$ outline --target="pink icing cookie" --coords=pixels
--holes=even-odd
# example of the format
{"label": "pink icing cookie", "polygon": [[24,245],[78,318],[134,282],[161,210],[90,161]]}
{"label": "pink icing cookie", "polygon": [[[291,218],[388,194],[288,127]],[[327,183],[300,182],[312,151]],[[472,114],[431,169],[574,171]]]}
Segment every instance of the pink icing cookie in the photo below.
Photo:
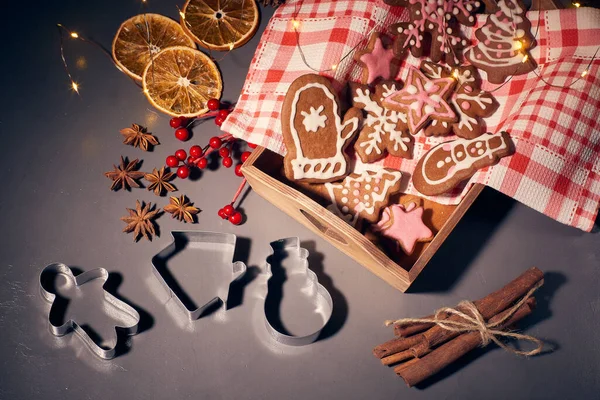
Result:
{"label": "pink icing cookie", "polygon": [[363,71],[362,82],[365,84],[372,84],[379,76],[385,80],[392,78],[392,61],[395,57],[393,50],[384,47],[379,33],[372,33],[367,46],[364,50],[357,51],[354,56],[355,60],[363,67]]}
{"label": "pink icing cookie", "polygon": [[422,207],[416,207],[416,203],[411,203],[405,207],[398,204],[385,208],[381,219],[376,225],[375,230],[381,233],[382,235],[395,240],[405,253],[409,256],[413,252],[417,242],[421,242],[430,241],[433,237],[433,232],[425,224],[422,219],[424,210]]}

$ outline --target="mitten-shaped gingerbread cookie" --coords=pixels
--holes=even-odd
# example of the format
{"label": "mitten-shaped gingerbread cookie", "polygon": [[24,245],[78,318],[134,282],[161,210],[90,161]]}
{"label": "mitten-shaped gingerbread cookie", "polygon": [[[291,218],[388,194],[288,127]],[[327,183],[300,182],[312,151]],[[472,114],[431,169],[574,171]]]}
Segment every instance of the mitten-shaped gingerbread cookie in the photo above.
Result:
{"label": "mitten-shaped gingerbread cookie", "polygon": [[499,134],[485,134],[476,139],[459,139],[442,143],[430,149],[417,163],[412,179],[414,187],[420,192],[426,195],[438,195],[449,191],[462,181],[471,177],[479,169],[495,164],[501,158],[512,154],[514,149],[507,131]]}
{"label": "mitten-shaped gingerbread cookie", "polygon": [[351,139],[356,133],[362,118],[362,112],[357,108],[350,108],[342,120],[339,101],[334,89],[327,78],[313,74],[307,74],[296,79],[289,88],[282,107],[282,127],[283,137],[287,150],[284,160],[284,171],[287,178],[291,180],[316,183],[332,182],[341,179],[348,174],[348,157],[344,151]]}

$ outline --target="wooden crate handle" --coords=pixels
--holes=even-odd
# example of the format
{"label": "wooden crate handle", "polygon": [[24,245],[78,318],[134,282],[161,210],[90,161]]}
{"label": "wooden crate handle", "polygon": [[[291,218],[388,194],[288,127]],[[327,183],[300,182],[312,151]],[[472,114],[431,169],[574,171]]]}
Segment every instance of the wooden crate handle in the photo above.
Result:
{"label": "wooden crate handle", "polygon": [[329,228],[327,224],[323,223],[321,219],[300,207],[299,211],[308,222],[324,235],[331,240],[341,245],[348,246],[348,242],[338,233]]}

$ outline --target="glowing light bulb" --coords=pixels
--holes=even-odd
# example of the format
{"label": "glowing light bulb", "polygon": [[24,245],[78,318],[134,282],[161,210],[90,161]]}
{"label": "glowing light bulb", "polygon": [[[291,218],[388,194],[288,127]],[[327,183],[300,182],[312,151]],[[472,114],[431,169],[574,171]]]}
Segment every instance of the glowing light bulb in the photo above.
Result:
{"label": "glowing light bulb", "polygon": [[72,88],[75,92],[79,94],[79,86],[76,82],[72,81],[71,84]]}
{"label": "glowing light bulb", "polygon": [[181,11],[179,11],[179,16],[180,14],[181,19],[185,19],[185,14]]}
{"label": "glowing light bulb", "polygon": [[233,50],[234,47],[234,43],[229,43],[229,49],[230,51]]}
{"label": "glowing light bulb", "polygon": [[524,63],[528,61],[529,57],[527,54],[525,54],[522,60],[522,63]]}
{"label": "glowing light bulb", "polygon": [[300,25],[300,22],[296,20],[292,20],[292,25],[294,29],[298,29]]}
{"label": "glowing light bulb", "polygon": [[456,68],[452,73],[452,77],[456,79],[460,78],[459,77],[459,72]]}
{"label": "glowing light bulb", "polygon": [[585,77],[588,73],[588,70],[587,69],[583,71],[581,75],[581,77]]}
{"label": "glowing light bulb", "polygon": [[331,67],[331,68],[334,72],[337,68],[339,66],[337,64],[333,64]]}
{"label": "glowing light bulb", "polygon": [[73,38],[77,38],[80,36],[75,32],[71,32],[70,36]]}
{"label": "glowing light bulb", "polygon": [[519,50],[520,50],[524,47],[522,42],[520,41],[515,41],[514,45],[514,49]]}
{"label": "glowing light bulb", "polygon": [[572,2],[573,6],[575,6],[577,8],[578,8],[582,5],[578,2],[574,2],[573,4]]}

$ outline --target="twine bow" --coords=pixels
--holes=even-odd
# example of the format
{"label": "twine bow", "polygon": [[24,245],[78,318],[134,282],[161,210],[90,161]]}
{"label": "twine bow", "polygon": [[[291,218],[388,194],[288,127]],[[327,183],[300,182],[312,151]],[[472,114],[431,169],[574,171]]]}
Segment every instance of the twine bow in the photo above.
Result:
{"label": "twine bow", "polygon": [[[533,356],[541,353],[543,349],[543,342],[533,336],[500,330],[495,328],[501,325],[511,317],[532,295],[544,282],[539,282],[517,303],[509,309],[503,317],[496,321],[491,323],[487,323],[472,301],[461,301],[456,308],[445,307],[437,310],[433,318],[405,318],[392,321],[391,319],[384,322],[387,327],[394,324],[405,325],[415,323],[433,323],[446,330],[459,333],[472,332],[478,332],[481,337],[483,347],[487,346],[490,342],[493,342],[503,349],[514,354],[526,356]],[[537,347],[529,351],[525,351],[517,350],[506,345],[500,340],[501,337],[532,342]],[[459,316],[461,320],[451,320],[447,319],[447,314]]]}

